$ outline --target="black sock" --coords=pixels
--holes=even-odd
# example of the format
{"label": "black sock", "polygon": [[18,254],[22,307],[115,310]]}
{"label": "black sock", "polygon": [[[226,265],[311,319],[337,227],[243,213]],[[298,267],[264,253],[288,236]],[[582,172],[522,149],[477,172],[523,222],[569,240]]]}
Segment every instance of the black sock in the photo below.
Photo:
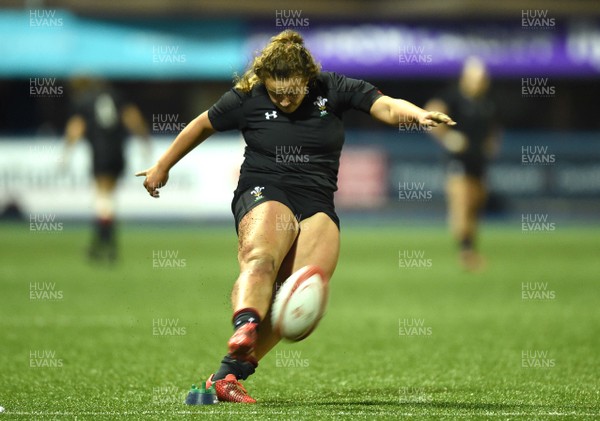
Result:
{"label": "black sock", "polygon": [[228,353],[221,362],[221,366],[217,372],[213,375],[213,380],[219,380],[225,378],[229,374],[234,374],[238,380],[243,380],[247,379],[250,375],[254,373],[258,363],[254,363],[249,361],[241,361],[233,359]]}
{"label": "black sock", "polygon": [[260,324],[260,317],[257,312],[250,308],[246,308],[239,311],[234,314],[233,321],[233,326],[235,331],[242,326],[248,323],[253,323]]}
{"label": "black sock", "polygon": [[106,245],[115,246],[115,227],[114,220],[102,218],[98,218],[95,222],[95,243],[98,245]]}
{"label": "black sock", "polygon": [[468,251],[473,250],[474,246],[474,243],[472,238],[468,236],[465,236],[460,242],[460,249],[463,251]]}
{"label": "black sock", "polygon": [[102,242],[106,244],[114,244],[114,223],[112,219],[101,219],[97,222],[99,222],[99,235]]}

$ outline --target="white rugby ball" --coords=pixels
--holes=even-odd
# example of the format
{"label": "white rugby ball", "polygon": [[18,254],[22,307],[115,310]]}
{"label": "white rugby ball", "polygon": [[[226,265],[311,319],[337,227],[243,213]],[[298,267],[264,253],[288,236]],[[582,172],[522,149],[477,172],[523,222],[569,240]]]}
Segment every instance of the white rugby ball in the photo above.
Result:
{"label": "white rugby ball", "polygon": [[282,285],[277,292],[272,307],[271,321],[274,331],[284,338],[291,341],[299,341],[307,337],[316,327],[324,314],[328,297],[328,284],[321,269],[316,266],[309,265],[302,268],[291,275]]}

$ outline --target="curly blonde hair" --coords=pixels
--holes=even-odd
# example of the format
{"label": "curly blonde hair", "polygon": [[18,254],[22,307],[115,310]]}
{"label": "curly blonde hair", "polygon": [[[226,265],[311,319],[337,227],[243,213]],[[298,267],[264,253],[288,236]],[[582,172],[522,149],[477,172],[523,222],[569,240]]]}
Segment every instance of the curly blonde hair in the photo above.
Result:
{"label": "curly blonde hair", "polygon": [[236,76],[235,81],[235,88],[243,92],[250,92],[255,85],[262,83],[268,78],[279,78],[300,77],[308,81],[310,81],[317,77],[320,71],[320,66],[315,60],[304,44],[304,40],[298,32],[291,30],[285,30],[280,33],[272,37],[269,43],[254,59],[251,65],[241,77]]}

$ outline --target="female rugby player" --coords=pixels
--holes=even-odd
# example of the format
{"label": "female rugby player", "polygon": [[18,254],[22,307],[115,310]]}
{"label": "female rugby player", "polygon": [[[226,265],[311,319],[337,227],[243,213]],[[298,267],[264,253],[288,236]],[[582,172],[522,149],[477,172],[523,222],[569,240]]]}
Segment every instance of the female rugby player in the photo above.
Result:
{"label": "female rugby player", "polygon": [[64,156],[65,164],[75,143],[85,136],[91,146],[95,189],[95,234],[88,252],[90,259],[98,261],[106,260],[113,263],[117,258],[117,244],[115,230],[115,193],[118,181],[125,166],[124,147],[128,132],[138,135],[144,142],[145,146],[149,148],[150,140],[148,126],[136,104],[124,101],[115,89],[101,79],[84,76],[77,76],[71,82],[73,101],[73,114],[67,122],[65,130],[66,146]]}
{"label": "female rugby player", "polygon": [[[240,274],[232,289],[233,323],[235,331],[228,343],[229,350],[217,372],[210,376],[207,387],[214,383],[220,401],[255,403],[240,383],[255,371],[258,363],[281,339],[272,330],[269,314],[275,282],[280,283],[300,268],[308,264],[320,266],[328,280],[333,275],[339,255],[339,220],[334,207],[333,198],[336,188],[340,154],[344,139],[342,113],[350,108],[358,109],[389,125],[398,125],[401,119],[412,118],[427,126],[435,126],[440,123],[455,124],[447,115],[439,112],[428,112],[406,101],[385,96],[369,83],[328,72],[322,72],[297,32],[286,30],[273,37],[232,89],[223,95],[219,101],[188,124],[154,166],[135,175],[145,176],[144,186],[152,197],[159,197],[158,189],[167,183],[170,169],[185,155],[217,131],[240,129],[246,142],[245,157],[232,203],[238,237],[238,257]],[[292,229],[280,229],[279,221],[292,221]]]}
{"label": "female rugby player", "polygon": [[439,97],[428,102],[425,107],[438,110],[452,115],[461,122],[460,130],[441,126],[430,132],[446,150],[447,172],[446,192],[448,207],[448,217],[452,233],[460,249],[460,263],[466,270],[475,271],[483,268],[484,260],[476,249],[476,241],[480,211],[483,207],[487,198],[485,175],[489,159],[498,151],[498,131],[496,127],[494,105],[488,97],[489,76],[483,61],[471,56],[465,62],[458,85],[443,93]]}

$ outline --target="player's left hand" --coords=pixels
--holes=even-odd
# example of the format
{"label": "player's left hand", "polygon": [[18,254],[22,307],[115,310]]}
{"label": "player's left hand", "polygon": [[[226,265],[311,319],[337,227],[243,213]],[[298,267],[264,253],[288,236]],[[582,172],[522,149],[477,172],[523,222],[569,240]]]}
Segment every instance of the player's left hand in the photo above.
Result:
{"label": "player's left hand", "polygon": [[447,115],[443,113],[436,111],[427,111],[421,118],[419,122],[422,125],[432,127],[436,127],[440,124],[446,124],[450,126],[453,126],[457,124]]}

